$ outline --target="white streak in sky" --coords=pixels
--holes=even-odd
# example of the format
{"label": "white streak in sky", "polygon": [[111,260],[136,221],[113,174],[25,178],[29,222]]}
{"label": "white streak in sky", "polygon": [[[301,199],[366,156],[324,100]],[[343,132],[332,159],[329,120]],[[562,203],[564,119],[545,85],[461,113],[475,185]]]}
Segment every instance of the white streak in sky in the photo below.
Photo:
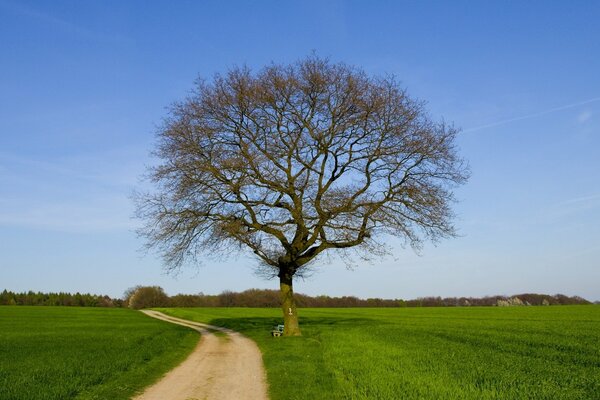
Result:
{"label": "white streak in sky", "polygon": [[112,42],[113,43],[126,43],[130,40],[125,37],[113,33],[109,34],[91,30],[83,26],[57,17],[26,5],[21,2],[4,1],[0,0],[0,8],[3,9],[8,10],[16,14],[41,21],[50,26],[53,26],[65,32],[71,33],[87,39]]}
{"label": "white streak in sky", "polygon": [[576,204],[578,203],[587,202],[596,200],[600,200],[600,194],[596,194],[592,195],[584,196],[567,200],[559,204],[562,205]]}
{"label": "white streak in sky", "polygon": [[595,102],[600,101],[600,97],[596,97],[594,98],[579,102],[569,104],[530,114],[518,117],[502,120],[487,124],[472,128],[466,129],[462,131],[464,133],[477,131],[506,124],[517,121],[533,118],[560,111],[581,106],[584,105]]}

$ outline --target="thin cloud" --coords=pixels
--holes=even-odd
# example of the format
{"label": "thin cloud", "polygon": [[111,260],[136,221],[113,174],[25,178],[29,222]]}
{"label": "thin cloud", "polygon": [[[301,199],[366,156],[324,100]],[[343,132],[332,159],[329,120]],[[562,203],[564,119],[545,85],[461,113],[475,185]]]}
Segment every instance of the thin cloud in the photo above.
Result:
{"label": "thin cloud", "polygon": [[19,15],[38,20],[67,32],[72,33],[84,38],[95,40],[114,42],[127,42],[129,39],[123,36],[111,34],[107,34],[91,30],[82,26],[30,7],[26,6],[21,3],[16,3],[4,1],[0,1],[0,7]]}
{"label": "thin cloud", "polygon": [[498,126],[506,124],[513,122],[524,120],[541,116],[564,110],[573,108],[592,103],[600,101],[600,97],[596,97],[590,99],[557,107],[522,116],[513,118],[506,119],[483,125],[476,127],[463,130],[463,133],[468,133],[477,131]]}
{"label": "thin cloud", "polygon": [[85,153],[50,161],[17,155],[0,151],[0,173],[4,172],[3,176],[8,176],[10,172],[17,173],[22,177],[27,175],[46,180],[48,175],[69,178],[112,187],[130,188],[138,182],[142,164],[147,161],[145,151],[133,146],[124,146],[124,147],[89,153]]}
{"label": "thin cloud", "polygon": [[583,124],[589,120],[592,116],[592,112],[588,110],[584,110],[584,111],[580,113],[577,117],[577,119],[578,123]]}
{"label": "thin cloud", "polygon": [[558,205],[564,205],[575,204],[594,201],[596,200],[600,200],[600,194],[594,194],[592,195],[583,196],[579,197],[570,199],[563,202]]}
{"label": "thin cloud", "polygon": [[[583,213],[600,207],[600,193],[596,193],[563,200],[543,208],[540,211],[541,222],[555,221],[559,219],[569,218],[570,220],[576,214],[583,215]],[[586,220],[584,224],[590,224],[591,220]]]}
{"label": "thin cloud", "polygon": [[4,167],[4,171],[0,170],[0,228],[5,226],[68,232],[100,232],[132,230],[136,225],[131,219],[133,205],[129,197],[139,174],[139,165],[143,159],[139,154],[140,150],[133,147],[125,147],[106,151],[75,155],[71,157],[54,160],[35,159],[0,152],[0,168]]}
{"label": "thin cloud", "polygon": [[119,231],[133,231],[139,224],[130,217],[132,213],[132,206],[129,200],[124,196],[105,194],[100,194],[94,199],[81,199],[47,198],[43,202],[36,199],[18,199],[11,201],[5,201],[0,212],[0,227],[13,227],[75,233],[112,232]]}

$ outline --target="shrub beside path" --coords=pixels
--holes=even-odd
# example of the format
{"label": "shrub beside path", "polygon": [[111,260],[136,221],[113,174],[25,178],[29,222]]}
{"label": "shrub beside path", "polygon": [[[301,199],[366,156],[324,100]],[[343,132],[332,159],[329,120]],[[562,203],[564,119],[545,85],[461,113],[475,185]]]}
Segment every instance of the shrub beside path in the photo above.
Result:
{"label": "shrub beside path", "polygon": [[[201,340],[190,356],[178,366],[169,372],[159,381],[134,398],[134,400],[238,400],[242,399],[263,400],[268,400],[266,379],[261,352],[253,341],[238,333],[228,329],[172,317],[154,310],[142,310],[148,316],[194,329],[201,333]],[[222,332],[218,337],[214,332]]]}

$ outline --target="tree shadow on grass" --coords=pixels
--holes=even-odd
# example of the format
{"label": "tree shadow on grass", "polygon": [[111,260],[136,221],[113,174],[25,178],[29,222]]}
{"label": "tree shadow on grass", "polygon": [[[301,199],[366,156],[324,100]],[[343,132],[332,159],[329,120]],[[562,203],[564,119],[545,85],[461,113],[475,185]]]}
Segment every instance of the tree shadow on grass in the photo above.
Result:
{"label": "tree shadow on grass", "polygon": [[[243,333],[247,333],[259,331],[270,332],[273,326],[284,323],[281,317],[239,317],[237,318],[218,318],[212,319],[209,323],[212,325],[224,327]],[[323,317],[300,317],[300,323],[301,329],[311,332],[318,331],[322,328],[328,329],[335,328],[346,328],[351,327],[372,325],[374,320],[369,318],[345,318],[341,317],[339,318],[333,317],[329,318]],[[382,321],[377,321],[378,325]]]}

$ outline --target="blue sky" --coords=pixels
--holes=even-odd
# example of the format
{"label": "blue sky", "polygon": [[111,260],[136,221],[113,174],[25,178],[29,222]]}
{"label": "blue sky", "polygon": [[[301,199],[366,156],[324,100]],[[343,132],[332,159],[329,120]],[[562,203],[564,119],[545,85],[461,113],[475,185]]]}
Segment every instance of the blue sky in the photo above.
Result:
{"label": "blue sky", "polygon": [[457,191],[456,220],[461,236],[424,249],[419,256],[391,240],[395,255],[349,271],[334,258],[317,266],[314,276],[296,284],[296,291],[312,294],[357,295],[361,297],[476,296],[525,292],[563,293],[600,301],[600,35],[600,6],[599,2],[443,2],[280,2],[14,1],[0,0],[0,286],[0,290],[85,291],[120,296],[126,288],[139,284],[159,284],[169,293],[210,293],[254,287],[277,288],[277,281],[264,281],[254,275],[252,258],[242,255],[227,262],[188,268],[175,277],[163,274],[159,257],[141,252],[142,241],[136,237],[130,193],[143,185],[138,179],[151,161],[154,133],[169,104],[186,96],[197,76],[209,77],[238,63],[257,69],[270,62],[289,63],[312,53],[357,65],[372,74],[394,74],[413,96],[427,101],[431,115],[462,127],[459,145],[472,170],[472,180]]}

